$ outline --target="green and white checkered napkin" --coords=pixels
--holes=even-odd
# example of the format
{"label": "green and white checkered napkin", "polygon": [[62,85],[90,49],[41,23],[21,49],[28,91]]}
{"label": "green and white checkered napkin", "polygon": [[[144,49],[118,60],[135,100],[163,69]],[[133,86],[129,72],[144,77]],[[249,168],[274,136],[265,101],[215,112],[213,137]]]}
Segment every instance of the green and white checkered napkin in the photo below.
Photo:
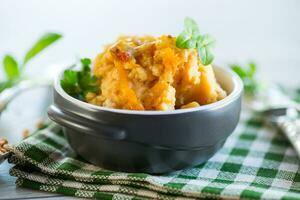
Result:
{"label": "green and white checkered napkin", "polygon": [[15,147],[9,161],[16,164],[10,171],[10,175],[18,177],[16,184],[22,187],[80,197],[103,199],[183,199],[206,198],[219,198],[236,199],[240,198],[251,199],[300,199],[300,176],[299,161],[294,151],[289,143],[279,131],[264,126],[260,117],[253,114],[244,112],[240,123],[236,130],[228,139],[221,150],[207,162],[193,168],[179,171],[170,174],[158,176],[140,173],[125,173],[108,171],[87,163],[77,156],[71,151],[60,127],[54,124],[38,131]]}

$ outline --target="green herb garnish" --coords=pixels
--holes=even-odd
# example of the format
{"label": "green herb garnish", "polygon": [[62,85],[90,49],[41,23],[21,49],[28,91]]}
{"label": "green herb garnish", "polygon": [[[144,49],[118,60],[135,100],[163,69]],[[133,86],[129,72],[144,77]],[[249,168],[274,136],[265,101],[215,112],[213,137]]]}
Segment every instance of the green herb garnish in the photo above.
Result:
{"label": "green herb garnish", "polygon": [[255,74],[257,70],[257,66],[254,62],[250,62],[247,67],[242,67],[242,66],[238,64],[234,64],[230,65],[231,69],[241,78],[244,84],[244,86],[245,94],[250,96],[255,95],[258,89],[258,83],[256,79],[255,78]]}
{"label": "green herb garnish", "polygon": [[197,24],[193,19],[189,18],[185,18],[184,23],[184,29],[179,35],[176,40],[176,45],[178,48],[185,49],[196,48],[196,44],[198,39],[199,33],[198,25]]}
{"label": "green herb garnish", "polygon": [[65,92],[74,97],[80,100],[84,101],[85,99],[85,95],[89,92],[95,93],[99,93],[99,88],[100,88],[98,79],[96,76],[92,75],[90,66],[91,62],[91,60],[87,58],[83,58],[85,59],[81,59],[81,63],[82,67],[80,71],[72,70],[73,69],[68,69],[64,71],[63,78],[60,83]]}
{"label": "green herb garnish", "polygon": [[26,54],[23,60],[23,62],[19,63],[17,61],[13,56],[8,54],[3,57],[3,66],[6,77],[6,80],[1,81],[0,84],[0,93],[4,90],[8,88],[12,87],[20,82],[23,78],[23,70],[27,63],[38,54],[62,37],[60,34],[54,33],[48,33],[44,35],[32,46],[32,47]]}
{"label": "green herb garnish", "polygon": [[212,63],[214,58],[213,53],[212,55],[211,48],[214,46],[215,40],[212,36],[208,34],[200,35],[200,32],[197,24],[193,19],[186,17],[184,21],[184,29],[179,35],[176,40],[176,45],[178,48],[185,49],[192,49],[196,48],[198,52],[199,57],[203,65],[208,65]]}

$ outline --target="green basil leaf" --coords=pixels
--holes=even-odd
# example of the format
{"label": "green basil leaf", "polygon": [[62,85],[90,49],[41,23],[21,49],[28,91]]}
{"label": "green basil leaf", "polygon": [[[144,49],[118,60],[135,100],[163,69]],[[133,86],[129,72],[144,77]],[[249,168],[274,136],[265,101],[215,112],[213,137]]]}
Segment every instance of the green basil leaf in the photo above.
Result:
{"label": "green basil leaf", "polygon": [[200,42],[202,46],[207,46],[211,48],[212,47],[213,47],[216,41],[215,41],[214,37],[210,36],[212,35],[206,34],[205,35],[198,37],[198,40],[202,41]]}
{"label": "green basil leaf", "polygon": [[194,35],[198,35],[200,32],[197,24],[192,18],[186,17],[184,21],[185,28],[186,32],[190,34],[190,36]]}
{"label": "green basil leaf", "polygon": [[20,76],[20,72],[17,61],[10,55],[6,55],[3,60],[3,62],[4,70],[8,79],[11,80],[19,77]]}
{"label": "green basil leaf", "polygon": [[55,33],[48,33],[44,35],[43,35],[32,47],[27,53],[25,56],[23,63],[24,65],[30,60],[43,50],[55,42],[62,37],[62,35]]}
{"label": "green basil leaf", "polygon": [[203,40],[198,40],[197,45],[198,54],[200,58],[201,63],[206,66],[207,65],[211,64],[213,62],[214,58],[214,57],[209,47],[207,46],[202,46],[201,41]]}
{"label": "green basil leaf", "polygon": [[207,34],[206,35],[200,36],[198,36],[197,40],[197,47],[199,56],[201,61],[203,65],[208,65],[212,63],[214,58],[214,57],[210,49],[213,45],[215,43],[215,39],[211,36]]}
{"label": "green basil leaf", "polygon": [[185,47],[188,49],[192,49],[196,48],[197,40],[191,39],[189,40],[185,43]]}
{"label": "green basil leaf", "polygon": [[185,36],[179,36],[177,40],[176,41],[176,45],[178,48],[185,49],[191,49],[196,48],[196,46],[197,40],[192,38],[185,38]]}
{"label": "green basil leaf", "polygon": [[197,48],[200,59],[202,63],[202,64],[207,65],[211,64],[213,61],[214,57],[211,51],[211,47],[213,47],[215,42],[215,39],[211,36],[207,34],[203,35],[200,35],[200,32],[197,24],[193,19],[186,17],[184,22],[184,26],[185,28],[176,39],[176,45],[178,48],[185,49],[192,49]]}
{"label": "green basil leaf", "polygon": [[198,38],[199,31],[198,26],[196,22],[190,18],[186,17],[184,22],[185,26],[185,28],[176,39],[176,45],[178,48],[185,49],[189,49],[196,48],[197,36]]}
{"label": "green basil leaf", "polygon": [[185,48],[186,48],[186,43],[190,38],[189,34],[185,31],[183,31],[176,39],[176,45],[177,47],[182,49]]}

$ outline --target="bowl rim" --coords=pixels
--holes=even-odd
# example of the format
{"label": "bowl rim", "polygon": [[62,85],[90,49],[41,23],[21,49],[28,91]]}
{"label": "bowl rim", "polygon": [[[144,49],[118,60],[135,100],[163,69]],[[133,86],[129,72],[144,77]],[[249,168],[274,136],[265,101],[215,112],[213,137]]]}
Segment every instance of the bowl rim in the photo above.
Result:
{"label": "bowl rim", "polygon": [[229,104],[239,97],[240,97],[243,91],[243,83],[239,76],[232,71],[231,69],[223,67],[219,67],[218,65],[213,65],[213,68],[217,68],[222,70],[229,74],[232,79],[234,86],[233,91],[227,96],[223,99],[216,102],[204,105],[198,107],[182,109],[172,110],[161,111],[149,110],[142,110],[144,111],[136,110],[131,110],[121,109],[109,108],[101,106],[91,104],[77,99],[71,96],[65,92],[61,86],[60,81],[62,76],[65,69],[64,69],[55,77],[54,84],[54,88],[57,93],[66,100],[82,108],[89,109],[96,111],[116,113],[122,114],[139,115],[168,115],[188,113],[192,112],[201,111],[209,111],[217,109],[225,106]]}

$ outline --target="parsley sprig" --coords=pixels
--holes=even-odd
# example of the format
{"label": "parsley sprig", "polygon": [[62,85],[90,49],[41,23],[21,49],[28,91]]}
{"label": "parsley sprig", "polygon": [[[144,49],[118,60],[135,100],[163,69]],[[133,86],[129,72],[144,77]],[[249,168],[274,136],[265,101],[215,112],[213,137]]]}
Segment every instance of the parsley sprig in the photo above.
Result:
{"label": "parsley sprig", "polygon": [[95,93],[99,93],[99,81],[97,77],[93,75],[92,75],[90,66],[92,61],[88,58],[84,58],[80,60],[81,62],[81,66],[82,66],[80,71],[69,69],[65,70],[63,76],[63,78],[60,83],[65,92],[74,97],[80,100],[84,101],[85,99],[85,95],[89,92]]}
{"label": "parsley sprig", "polygon": [[176,45],[178,48],[185,49],[192,49],[196,48],[198,52],[199,57],[203,65],[208,65],[212,63],[214,58],[211,49],[214,46],[215,40],[211,35],[207,34],[201,35],[197,24],[193,19],[186,17],[184,21],[184,29],[179,35],[176,40]]}
{"label": "parsley sprig", "polygon": [[241,78],[244,84],[244,90],[246,95],[251,96],[255,95],[258,89],[258,83],[255,77],[255,76],[257,69],[257,65],[253,62],[249,62],[246,68],[238,64],[234,64],[230,65],[231,69]]}

